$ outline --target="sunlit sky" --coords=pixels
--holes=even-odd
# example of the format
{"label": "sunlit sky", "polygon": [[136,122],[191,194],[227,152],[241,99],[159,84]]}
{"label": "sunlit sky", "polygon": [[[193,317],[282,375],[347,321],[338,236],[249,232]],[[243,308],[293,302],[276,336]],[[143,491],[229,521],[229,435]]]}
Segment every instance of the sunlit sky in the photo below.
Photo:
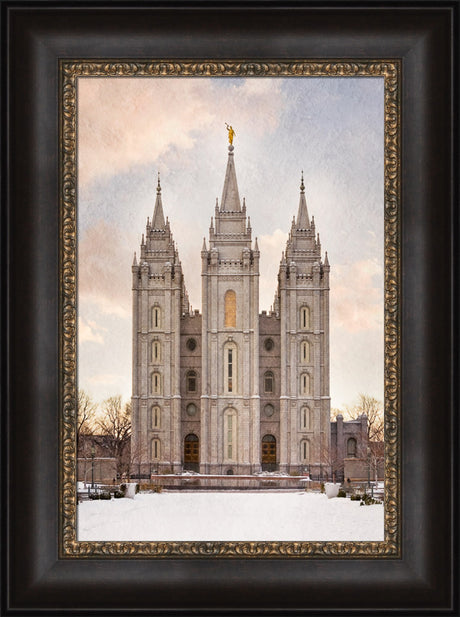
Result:
{"label": "sunlit sky", "polygon": [[327,250],[330,264],[330,335],[332,408],[352,404],[361,391],[383,401],[383,155],[384,121],[383,78],[350,77],[247,78],[85,78],[78,79],[78,383],[97,402],[119,393],[127,402],[131,395],[132,311],[131,268],[134,251],[138,252],[147,217],[152,217],[158,170],[161,175],[163,206],[178,247],[191,304],[201,310],[201,247],[208,230],[216,199],[221,196],[228,152],[226,121],[235,129],[235,161],[240,197],[246,197],[247,212],[260,249],[260,310],[270,310],[276,288],[278,267],[293,215],[297,213],[301,169],[304,173],[309,216],[314,215],[323,251]]}

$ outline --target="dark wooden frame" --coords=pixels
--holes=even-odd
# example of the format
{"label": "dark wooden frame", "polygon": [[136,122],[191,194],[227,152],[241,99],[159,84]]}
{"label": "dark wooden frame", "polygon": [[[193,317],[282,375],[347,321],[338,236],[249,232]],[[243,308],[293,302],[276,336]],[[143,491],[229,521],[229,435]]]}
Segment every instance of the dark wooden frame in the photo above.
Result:
{"label": "dark wooden frame", "polygon": [[[454,258],[458,249],[457,175],[456,108],[458,101],[458,2],[385,3],[247,3],[116,4],[2,1],[4,93],[3,170],[8,181],[4,191],[2,273],[8,292],[4,307],[2,358],[5,379],[3,424],[5,439],[2,492],[7,498],[4,514],[3,557],[3,614],[75,614],[97,609],[129,615],[148,609],[151,615],[169,610],[194,614],[265,613],[285,615],[295,609],[303,614],[320,610],[377,612],[391,609],[410,613],[457,614],[456,520],[458,483],[454,485],[456,422],[453,409],[458,401],[453,378],[458,365],[458,326],[453,281],[458,272]],[[402,558],[385,560],[306,559],[301,561],[213,560],[58,560],[59,344],[59,279],[58,58],[125,58],[361,58],[402,59],[402,200],[401,223],[402,276],[401,331],[402,369]]]}

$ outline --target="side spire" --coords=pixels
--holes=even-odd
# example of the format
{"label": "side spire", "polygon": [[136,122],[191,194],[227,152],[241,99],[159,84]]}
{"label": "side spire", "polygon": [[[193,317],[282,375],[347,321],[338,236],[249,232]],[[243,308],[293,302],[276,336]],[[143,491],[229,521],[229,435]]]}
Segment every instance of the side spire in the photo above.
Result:
{"label": "side spire", "polygon": [[165,222],[162,204],[161,193],[160,177],[160,173],[158,171],[158,176],[157,193],[152,221],[151,227],[155,230],[163,230],[165,226]]}
{"label": "side spire", "polygon": [[234,147],[231,143],[228,148],[229,153],[225,178],[221,201],[220,207],[220,211],[234,211],[241,212],[241,207],[236,176],[233,151],[234,151]]}
{"label": "side spire", "polygon": [[307,206],[305,195],[305,191],[303,171],[302,172],[301,177],[300,194],[299,205],[296,225],[297,229],[310,229],[310,224]]}

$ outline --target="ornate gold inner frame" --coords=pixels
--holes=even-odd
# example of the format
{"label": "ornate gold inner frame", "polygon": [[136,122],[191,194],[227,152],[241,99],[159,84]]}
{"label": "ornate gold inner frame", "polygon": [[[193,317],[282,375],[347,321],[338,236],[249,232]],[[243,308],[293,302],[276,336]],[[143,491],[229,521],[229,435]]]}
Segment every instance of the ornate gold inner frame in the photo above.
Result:
{"label": "ornate gold inner frame", "polygon": [[[400,260],[399,226],[400,214],[400,81],[401,67],[398,61],[377,60],[317,61],[300,60],[284,61],[168,61],[99,61],[61,60],[59,65],[60,79],[60,290],[61,309],[60,358],[62,411],[60,421],[60,484],[59,497],[60,519],[60,556],[90,558],[200,558],[338,558],[397,558],[401,555],[400,450]],[[384,541],[368,542],[294,542],[271,541],[267,542],[171,542],[165,541],[145,542],[78,542],[76,528],[77,505],[76,486],[76,428],[77,386],[76,374],[77,358],[76,320],[77,314],[76,262],[77,162],[76,141],[77,79],[88,76],[147,77],[159,79],[172,76],[241,77],[259,78],[268,77],[383,77],[385,102],[384,187],[385,262],[384,321],[385,356],[384,365],[385,393],[385,460]]]}

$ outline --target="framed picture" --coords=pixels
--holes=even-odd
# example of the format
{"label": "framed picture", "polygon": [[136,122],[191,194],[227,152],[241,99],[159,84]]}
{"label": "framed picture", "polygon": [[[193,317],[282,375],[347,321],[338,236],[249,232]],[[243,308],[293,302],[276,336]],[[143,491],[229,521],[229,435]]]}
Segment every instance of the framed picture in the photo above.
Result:
{"label": "framed picture", "polygon": [[[64,443],[78,441],[77,463],[63,470],[64,501],[78,488],[81,503],[65,523],[64,553],[139,551],[134,544],[82,545],[82,541],[141,540],[154,556],[187,555],[187,546],[169,546],[167,541],[196,541],[189,549],[191,556],[213,547],[217,558],[249,550],[241,541],[260,542],[254,557],[326,555],[339,549],[343,556],[396,555],[400,552],[398,537],[398,470],[399,382],[398,319],[390,307],[398,304],[399,136],[399,65],[391,62],[327,63],[156,62],[118,64],[65,62],[60,66],[63,98],[61,143],[64,271],[77,272],[78,285],[63,289],[63,327],[73,327],[78,313],[78,347],[65,349],[63,361],[78,370],[65,376]],[[217,157],[219,138],[222,144],[222,199],[213,201],[209,238],[202,240],[200,228],[208,224],[205,203],[211,177],[218,177]],[[125,501],[103,504],[97,499],[121,494],[130,479],[138,482],[142,494],[120,528],[118,508],[128,507]],[[309,172],[298,170],[295,194],[277,175],[288,177],[304,157]],[[127,230],[143,223],[134,196],[151,211],[144,234]],[[162,182],[147,169],[148,150],[164,171]],[[241,199],[238,189],[258,174],[260,186]],[[288,200],[294,201],[289,236],[281,230]],[[322,252],[319,229],[330,226],[329,249]],[[234,116],[238,132],[222,120],[226,102]],[[346,399],[359,401],[351,413],[336,404]],[[351,498],[329,503],[319,491]],[[384,388],[386,392],[387,447],[384,453]],[[170,122],[173,104],[186,113]],[[168,171],[175,178],[168,207]],[[307,186],[316,181],[322,185],[317,197]],[[149,502],[152,508],[146,528],[144,512]],[[79,418],[75,424],[75,400],[79,400]],[[252,228],[262,227],[258,238],[252,238]],[[385,458],[388,473],[384,506]]]}
{"label": "framed picture", "polygon": [[[9,75],[8,157],[8,335],[10,472],[7,611],[48,610],[165,611],[281,611],[410,609],[455,610],[450,556],[454,537],[442,532],[450,523],[453,403],[450,381],[454,330],[427,324],[450,324],[453,273],[450,72],[448,44],[453,7],[422,9],[267,7],[75,8],[62,4],[25,11],[14,2],[5,7],[11,34],[7,48]],[[369,438],[361,439],[340,415],[330,424],[330,399],[352,390],[354,373],[369,385],[380,372],[385,398],[384,505],[358,506],[334,535],[320,510],[310,510],[317,524],[293,523],[300,501],[289,511],[287,492],[272,503],[272,527],[253,537],[264,525],[255,500],[231,535],[223,496],[219,525],[212,531],[214,503],[207,501],[199,518],[193,503],[165,513],[142,531],[138,522],[116,528],[102,502],[77,504],[79,480],[93,497],[99,484],[127,485],[199,487],[262,488],[274,483],[279,490],[305,483],[378,486],[379,472]],[[103,473],[102,443],[89,439],[90,453],[77,451],[77,388],[97,391],[109,401],[113,377],[131,404],[133,428],[129,462]],[[357,258],[337,273],[343,288],[331,309],[345,312],[345,304],[364,307],[355,320],[380,310],[380,356],[378,339],[359,339],[345,316],[331,323],[341,353],[329,356],[329,258],[348,248]],[[259,271],[259,253],[281,249],[274,303],[259,315],[259,297],[268,285]],[[345,217],[325,174],[342,159],[342,203],[366,202],[366,208]],[[222,194],[210,211],[201,204],[220,167]],[[214,217],[204,243],[185,243],[208,213]],[[288,238],[273,233],[287,211],[295,215]],[[127,243],[130,247],[128,291],[118,265]],[[190,296],[202,299],[201,312],[193,309],[186,287],[201,266],[203,285],[191,281]],[[195,212],[184,212],[178,194],[196,192]],[[248,190],[255,204],[266,204],[267,214],[251,216],[251,200],[239,199]],[[361,362],[344,380],[346,349]],[[363,516],[380,510],[380,519],[366,536]],[[122,361],[133,352],[133,390]],[[305,151],[310,155],[293,179],[290,172]],[[151,535],[175,511],[174,523]],[[259,244],[251,233],[256,221],[261,225]],[[145,507],[161,507],[156,492]],[[324,252],[328,227],[331,231],[329,255]],[[134,326],[127,314],[132,293]],[[155,127],[155,139],[138,139]],[[433,485],[444,497],[433,503]],[[138,224],[148,216],[144,237]],[[337,137],[326,145],[318,135]],[[223,164],[216,151],[222,138]],[[149,110],[159,121],[148,125]],[[168,221],[167,191],[173,214]],[[387,594],[376,595],[384,580]],[[268,199],[259,195],[271,183]],[[248,309],[239,303],[253,297]]]}

